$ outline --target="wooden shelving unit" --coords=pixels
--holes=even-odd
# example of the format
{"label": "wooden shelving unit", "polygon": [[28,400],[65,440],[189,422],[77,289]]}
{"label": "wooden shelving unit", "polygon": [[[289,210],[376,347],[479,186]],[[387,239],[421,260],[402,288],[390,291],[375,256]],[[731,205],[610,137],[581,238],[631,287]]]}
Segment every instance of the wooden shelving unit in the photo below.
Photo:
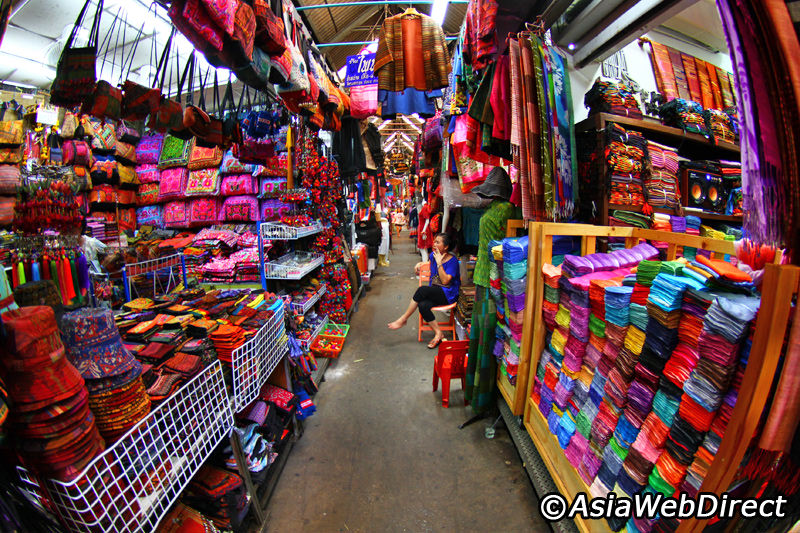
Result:
{"label": "wooden shelving unit", "polygon": [[[734,242],[688,235],[626,227],[603,227],[580,224],[539,223],[530,222],[529,234],[537,238],[531,241],[535,263],[529,263],[529,297],[533,299],[533,305],[526,308],[525,324],[532,324],[532,340],[527,364],[529,373],[524,404],[523,423],[538,453],[559,491],[570,501],[580,492],[588,492],[586,484],[567,459],[555,436],[550,433],[547,423],[531,397],[540,356],[545,345],[546,327],[541,317],[544,286],[541,273],[543,264],[552,262],[553,236],[582,237],[581,254],[594,253],[598,237],[620,237],[625,239],[627,248],[645,240],[669,242],[668,259],[674,259],[676,247],[687,246],[709,250],[715,256],[734,253]],[[729,489],[755,429],[759,422],[781,354],[781,346],[785,337],[793,296],[799,291],[800,267],[767,265],[762,289],[762,303],[755,329],[750,357],[734,410],[718,451],[699,491],[721,494]],[[610,531],[605,520],[584,520],[576,517],[575,524],[581,532],[601,532]],[[699,533],[708,524],[705,520],[689,519],[682,522],[678,533]]]}
{"label": "wooden shelving unit", "polygon": [[[699,134],[686,132],[678,128],[664,125],[652,119],[638,119],[604,113],[599,113],[584,120],[575,125],[576,133],[585,133],[596,132],[598,152],[602,154],[605,143],[604,131],[608,123],[616,123],[628,129],[640,132],[649,140],[675,148],[679,155],[691,159],[714,159],[739,161],[741,155],[740,146],[725,142],[713,142]],[[607,227],[611,211],[617,210],[641,212],[641,206],[611,204],[607,193],[601,198],[592,198],[597,210],[596,223]],[[742,224],[742,217],[725,215],[697,210],[685,213],[697,216],[704,220]],[[679,211],[665,208],[653,208],[653,212],[675,215]],[[605,179],[607,173],[604,158],[597,163],[604,166],[597,173]],[[681,196],[685,197],[688,191],[680,190]],[[682,181],[679,175],[678,183],[680,188]]]}

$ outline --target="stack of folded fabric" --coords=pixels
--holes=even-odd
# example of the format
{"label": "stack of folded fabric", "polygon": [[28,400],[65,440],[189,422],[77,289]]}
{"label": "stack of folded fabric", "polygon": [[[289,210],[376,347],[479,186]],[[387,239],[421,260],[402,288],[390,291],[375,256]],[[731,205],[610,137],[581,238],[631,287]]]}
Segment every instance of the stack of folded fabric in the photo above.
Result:
{"label": "stack of folded fabric", "polygon": [[249,502],[243,481],[239,475],[226,469],[218,468],[205,463],[200,469],[188,485],[181,498],[184,503],[200,511],[214,522],[217,527],[226,530],[239,530],[243,523],[249,509]]}
{"label": "stack of folded fabric", "polygon": [[476,289],[474,286],[467,286],[461,285],[459,292],[459,297],[457,303],[456,312],[461,324],[468,325],[471,321],[475,299]]}
{"label": "stack of folded fabric", "polygon": [[501,286],[503,290],[506,323],[510,331],[510,335],[505,344],[504,357],[501,363],[503,371],[513,385],[516,381],[517,369],[519,362],[519,344],[521,343],[526,294],[527,270],[528,236],[520,238],[507,238],[502,241],[502,253],[503,275]]}
{"label": "stack of folded fabric", "polygon": [[211,282],[222,283],[231,283],[235,281],[236,267],[236,262],[229,258],[220,256],[212,259],[208,262],[198,267],[197,272],[201,275],[204,282],[213,283]]}
{"label": "stack of folded fabric", "polygon": [[679,161],[676,151],[672,148],[649,141],[647,146],[650,163],[649,171],[645,177],[645,185],[648,203],[652,206],[673,209],[680,205],[680,194],[678,184]]}
{"label": "stack of folded fabric", "polygon": [[542,305],[543,307],[543,318],[549,331],[555,330],[555,318],[558,311],[560,298],[559,280],[561,276],[561,267],[556,267],[550,264],[543,265],[544,292]]}
{"label": "stack of folded fabric", "polygon": [[490,285],[490,292],[495,302],[497,308],[498,314],[503,314],[504,302],[502,291],[503,264],[502,251],[502,241],[496,240],[489,241],[488,251],[490,262],[490,269],[489,273]]}
{"label": "stack of folded fabric", "polygon": [[106,443],[113,443],[146,416],[150,412],[151,402],[141,378],[142,366],[124,346],[110,310],[84,308],[64,315],[62,322],[62,337],[67,348],[67,356],[84,378],[89,393],[88,404],[95,416],[97,426]]}
{"label": "stack of folded fabric", "polygon": [[210,334],[210,338],[214,345],[215,350],[220,360],[231,365],[233,351],[245,343],[245,331],[240,327],[226,324],[222,324]]}
{"label": "stack of folded fabric", "polygon": [[707,130],[710,131],[716,141],[721,141],[735,144],[738,140],[738,125],[736,120],[730,115],[722,111],[715,109],[704,109],[703,116]]}
{"label": "stack of folded fabric", "polygon": [[609,218],[609,226],[634,227],[645,229],[649,229],[651,222],[651,217],[641,213],[623,210],[613,210]]}
{"label": "stack of folded fabric", "polygon": [[642,113],[639,104],[635,97],[635,92],[622,83],[617,83],[606,81],[602,81],[598,79],[586,94],[584,98],[584,104],[590,111],[590,115],[603,112],[635,118],[642,118]]}
{"label": "stack of folded fabric", "polygon": [[612,285],[605,288],[605,320],[621,327],[627,327],[629,324],[629,315],[630,299],[633,291],[633,287],[621,286],[614,286]]}
{"label": "stack of folded fabric", "polygon": [[676,98],[660,106],[658,111],[664,123],[664,124],[682,129],[687,132],[696,133],[706,136],[710,135],[703,115],[704,109],[700,104],[692,101],[679,98]]}
{"label": "stack of folded fabric", "polygon": [[22,465],[36,475],[67,482],[75,478],[91,460],[104,450],[104,442],[95,423],[95,416],[90,410],[88,393],[81,374],[66,357],[65,349],[59,334],[53,309],[46,306],[31,306],[8,311],[2,316],[7,337],[0,350],[0,368],[8,396],[9,403],[12,407],[5,425],[10,446]]}
{"label": "stack of folded fabric", "polygon": [[231,254],[230,258],[235,264],[235,277],[237,282],[249,282],[258,281],[259,277],[259,256],[257,247],[245,247]]}

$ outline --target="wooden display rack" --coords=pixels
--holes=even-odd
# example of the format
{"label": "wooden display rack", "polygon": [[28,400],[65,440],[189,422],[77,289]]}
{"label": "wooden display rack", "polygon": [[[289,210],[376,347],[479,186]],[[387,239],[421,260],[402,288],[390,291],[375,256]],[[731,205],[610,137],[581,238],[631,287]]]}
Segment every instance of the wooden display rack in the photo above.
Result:
{"label": "wooden display rack", "polygon": [[[547,422],[530,397],[539,361],[545,342],[545,323],[541,320],[544,285],[541,276],[542,265],[552,261],[553,236],[582,237],[581,254],[586,255],[595,252],[597,237],[624,237],[628,249],[643,240],[668,242],[667,259],[674,259],[679,245],[712,251],[714,256],[736,253],[733,242],[680,234],[635,228],[531,222],[528,229],[530,234],[528,293],[525,323],[532,335],[531,350],[525,364],[529,373],[526,385],[523,420],[525,427],[559,491],[570,500],[579,492],[588,493],[588,487],[567,459],[555,436],[550,433]],[[762,285],[761,304],[748,363],[736,405],[718,451],[699,491],[721,494],[727,490],[746,451],[761,416],[780,357],[793,297],[799,291],[800,267],[771,264],[766,266]],[[582,532],[605,532],[610,530],[605,520],[588,521],[577,517],[574,522]],[[704,520],[683,520],[678,533],[699,533],[706,524]],[[774,262],[781,261],[779,254]]]}

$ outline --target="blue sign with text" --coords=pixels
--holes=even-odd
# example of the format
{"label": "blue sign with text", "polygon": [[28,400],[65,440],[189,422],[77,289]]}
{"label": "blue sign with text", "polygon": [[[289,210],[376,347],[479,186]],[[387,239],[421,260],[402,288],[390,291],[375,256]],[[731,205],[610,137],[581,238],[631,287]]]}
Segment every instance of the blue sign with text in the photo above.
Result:
{"label": "blue sign with text", "polygon": [[347,64],[345,83],[345,87],[353,87],[373,84],[377,84],[378,80],[373,74],[376,53],[348,56],[346,66]]}

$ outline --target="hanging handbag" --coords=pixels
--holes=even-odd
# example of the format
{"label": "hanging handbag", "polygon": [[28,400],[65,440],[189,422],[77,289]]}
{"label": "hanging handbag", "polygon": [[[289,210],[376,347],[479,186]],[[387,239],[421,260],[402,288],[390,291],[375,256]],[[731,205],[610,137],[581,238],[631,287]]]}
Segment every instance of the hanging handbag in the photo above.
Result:
{"label": "hanging handbag", "polygon": [[441,121],[441,111],[437,111],[434,116],[426,120],[426,122],[423,133],[422,145],[424,152],[432,152],[441,149],[443,136],[443,127]]}
{"label": "hanging handbag", "polygon": [[91,95],[96,82],[97,41],[99,37],[100,21],[103,8],[103,0],[98,0],[86,47],[74,47],[74,41],[82,25],[89,6],[94,0],[87,0],[80,12],[65,44],[57,65],[55,78],[51,87],[50,96],[50,103],[62,107],[73,107],[83,103],[85,99]]}
{"label": "hanging handbag", "polygon": [[117,171],[119,178],[120,188],[123,189],[137,191],[140,184],[135,168],[133,167],[121,165],[117,165]]}
{"label": "hanging handbag", "polygon": [[[220,113],[224,114],[222,125],[222,138],[223,136],[222,148],[226,150],[230,148],[233,144],[241,142],[242,138],[242,132],[239,118],[239,114],[246,88],[243,86],[238,106],[233,109],[233,91],[230,77],[228,83],[221,107]],[[228,108],[229,104],[232,107]]]}
{"label": "hanging handbag", "polygon": [[[202,138],[196,140],[201,144],[212,147],[218,147],[223,146],[226,141],[223,134],[223,129],[224,125],[222,120],[216,116],[209,114],[209,124],[207,134]],[[219,96],[219,90],[217,73],[215,69],[214,76],[214,87],[213,96],[214,100],[213,104],[217,115],[221,116],[223,112],[222,107],[222,103]],[[219,149],[219,157],[217,166],[221,160],[222,153]]]}
{"label": "hanging handbag", "polygon": [[[188,214],[188,202],[181,200],[179,201],[173,201],[166,203],[163,210],[165,227],[170,228],[177,227],[179,228],[188,227],[189,223]],[[175,529],[172,531],[183,531],[180,529]]]}
{"label": "hanging handbag", "polygon": [[188,170],[184,167],[169,168],[161,171],[161,180],[159,183],[159,191],[158,198],[159,202],[182,198],[183,196],[188,176]]}
{"label": "hanging handbag", "polygon": [[14,104],[17,102],[13,100],[9,102],[2,103],[2,119],[0,122],[0,145],[11,146],[22,145],[24,138],[23,120],[6,120],[6,114],[10,110],[16,113],[18,117],[22,117],[22,107]]}
{"label": "hanging handbag", "polygon": [[76,140],[68,140],[63,143],[62,148],[62,157],[65,165],[76,165],[86,167],[91,167],[93,162],[92,159],[92,152],[90,147],[87,142]]}
{"label": "hanging handbag", "polygon": [[130,144],[135,147],[140,142],[141,136],[140,131],[124,121],[120,121],[117,127],[116,135],[118,142],[122,142]]}
{"label": "hanging handbag", "polygon": [[196,143],[192,149],[187,166],[191,170],[195,170],[214,167],[219,167],[222,160],[222,151],[219,146],[203,146]]}
{"label": "hanging handbag", "polygon": [[200,100],[197,107],[193,103],[193,76],[190,70],[189,82],[187,92],[187,104],[184,110],[183,121],[184,128],[195,137],[202,138],[210,132],[210,118],[205,111],[205,86],[203,81],[200,82]]}
{"label": "hanging handbag", "polygon": [[134,166],[137,164],[136,153],[136,147],[130,144],[118,141],[115,147],[115,159],[125,165]]}
{"label": "hanging handbag", "polygon": [[286,41],[284,37],[284,25],[282,17],[282,2],[279,1],[281,13],[279,14],[272,7],[267,0],[253,0],[253,9],[256,21],[255,40],[255,44],[265,52],[270,55],[281,55],[286,49]]}
{"label": "hanging handbag", "polygon": [[221,174],[232,174],[253,173],[255,169],[253,165],[243,163],[236,158],[230,150],[224,154],[220,169]]}
{"label": "hanging handbag", "polygon": [[[88,114],[101,119],[119,120],[122,112],[122,92],[120,88],[113,85],[109,82],[101,79],[96,84],[91,96],[84,101],[81,110],[82,114]],[[122,39],[123,47],[126,39],[127,22],[121,21],[118,14],[114,19],[100,46],[100,51],[105,47],[103,54],[99,76],[102,77],[108,53],[111,47],[112,36],[116,27],[116,39],[111,64],[116,66],[116,59],[117,51],[120,47],[120,35]]]}
{"label": "hanging handbag", "polygon": [[214,198],[196,198],[189,201],[189,213],[188,217],[190,226],[206,226],[216,224],[220,222],[220,203],[218,199]]}
{"label": "hanging handbag", "polygon": [[222,58],[223,45],[227,35],[210,16],[205,4],[200,0],[173,0],[168,11],[168,15],[174,25],[205,57],[208,63],[216,67],[222,67],[227,66]]}
{"label": "hanging handbag", "polygon": [[284,34],[284,41],[286,44],[286,48],[282,54],[270,56],[271,69],[270,72],[270,82],[278,85],[286,83],[289,80],[292,68],[292,64],[293,60],[288,38]]}
{"label": "hanging handbag", "polygon": [[[160,60],[154,81],[154,86],[160,76],[159,91],[161,95],[157,111],[151,114],[148,123],[148,128],[162,133],[183,130],[183,108],[181,104],[181,95],[186,77],[194,62],[194,53],[190,54],[182,75],[179,76],[176,99],[172,100],[163,94],[163,87],[169,62],[168,57],[172,44],[175,32],[174,27],[169,36]],[[170,84],[172,77],[172,71],[170,71]]]}
{"label": "hanging handbag", "polygon": [[171,135],[167,135],[164,139],[161,152],[158,163],[158,169],[164,169],[176,167],[186,167],[194,144],[194,138],[184,139]]}
{"label": "hanging handbag", "polygon": [[[157,113],[161,99],[161,88],[153,88],[141,85],[129,79],[137,49],[142,37],[145,24],[142,24],[131,52],[128,59],[128,66],[126,80],[122,85],[123,94],[122,99],[122,119],[137,121],[146,119],[149,115]],[[159,64],[156,60],[155,49],[156,39],[151,38],[151,47],[150,56],[152,64]],[[148,17],[152,8],[155,17],[156,4],[152,3],[148,9]],[[123,72],[126,64],[123,62]]]}
{"label": "hanging handbag", "polygon": [[144,184],[147,183],[158,183],[160,180],[160,171],[156,165],[150,164],[145,164],[136,166],[136,172],[140,183]]}
{"label": "hanging handbag", "polygon": [[115,127],[110,123],[103,123],[99,124],[95,123],[93,128],[94,130],[94,135],[92,139],[92,147],[93,151],[102,153],[113,152],[115,151],[117,141]]}
{"label": "hanging handbag", "polygon": [[21,180],[20,168],[16,165],[0,165],[0,195],[16,195],[18,187],[20,186]]}
{"label": "hanging handbag", "polygon": [[137,192],[137,205],[151,205],[159,203],[159,197],[160,183],[143,183],[139,188]]}
{"label": "hanging handbag", "polygon": [[250,195],[258,194],[258,180],[249,174],[241,174],[237,175],[230,175],[223,177],[221,181],[220,194],[223,196]]}
{"label": "hanging handbag", "polygon": [[249,86],[262,91],[266,91],[271,88],[270,79],[270,74],[272,67],[272,60],[270,56],[259,48],[255,47],[253,51],[253,60],[247,65],[241,68],[235,70],[237,78]]}
{"label": "hanging handbag", "polygon": [[78,118],[74,113],[67,111],[61,128],[61,137],[65,139],[71,139],[75,137],[80,124]]}
{"label": "hanging handbag", "polygon": [[203,169],[190,171],[187,178],[184,190],[184,196],[215,196],[219,195],[221,181],[218,168],[205,168]]}
{"label": "hanging handbag", "polygon": [[310,91],[310,84],[306,62],[298,45],[297,38],[297,24],[292,24],[292,41],[289,47],[292,60],[292,65],[287,82],[276,87],[279,94],[283,92]]}
{"label": "hanging handbag", "polygon": [[22,163],[24,154],[24,150],[22,145],[16,147],[6,147],[0,148],[0,163],[5,164],[17,164]]}
{"label": "hanging handbag", "polygon": [[147,164],[154,165],[158,163],[159,158],[162,148],[164,138],[164,134],[151,132],[144,136],[136,147],[136,156],[138,164]]}

